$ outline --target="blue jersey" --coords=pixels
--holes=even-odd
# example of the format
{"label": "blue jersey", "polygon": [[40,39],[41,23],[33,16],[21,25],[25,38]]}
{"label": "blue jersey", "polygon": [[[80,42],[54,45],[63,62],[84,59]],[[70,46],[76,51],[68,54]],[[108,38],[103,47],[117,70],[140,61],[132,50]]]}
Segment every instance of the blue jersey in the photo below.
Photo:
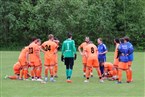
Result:
{"label": "blue jersey", "polygon": [[127,42],[128,47],[129,49],[129,53],[128,57],[129,61],[133,61],[134,57],[133,53],[134,51],[133,45],[129,42]]}
{"label": "blue jersey", "polygon": [[129,48],[127,44],[128,43],[121,43],[118,48],[119,54],[119,61],[122,62],[128,62],[130,60],[128,58]]}
{"label": "blue jersey", "polygon": [[99,55],[98,56],[99,59],[103,59],[106,58],[106,54],[100,54],[99,53],[103,53],[103,52],[107,51],[107,49],[106,45],[102,43],[103,44],[99,44],[98,47],[98,52]]}

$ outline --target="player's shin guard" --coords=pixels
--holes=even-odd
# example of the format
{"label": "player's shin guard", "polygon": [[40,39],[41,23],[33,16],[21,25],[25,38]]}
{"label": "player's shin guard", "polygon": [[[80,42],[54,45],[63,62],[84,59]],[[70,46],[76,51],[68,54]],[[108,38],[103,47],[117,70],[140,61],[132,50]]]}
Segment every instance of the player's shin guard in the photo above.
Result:
{"label": "player's shin guard", "polygon": [[40,78],[41,74],[40,73],[40,69],[38,69],[40,68],[36,69],[36,75],[38,79]]}
{"label": "player's shin guard", "polygon": [[25,79],[29,78],[27,77],[28,73],[28,70],[24,70],[24,79]]}
{"label": "player's shin guard", "polygon": [[31,73],[32,80],[35,76],[35,71],[33,69],[30,71]]}
{"label": "player's shin guard", "polygon": [[101,66],[100,67],[101,74],[105,73],[104,72],[104,66],[105,65]]}
{"label": "player's shin guard", "polygon": [[51,77],[54,77],[54,73],[53,68],[50,68],[50,73]]}
{"label": "player's shin guard", "polygon": [[126,70],[126,72],[127,82],[131,82],[130,77],[130,70]]}
{"label": "player's shin guard", "polygon": [[70,79],[72,75],[72,69],[69,69],[68,78]]}
{"label": "player's shin guard", "polygon": [[45,68],[45,77],[48,77],[48,68]]}
{"label": "player's shin guard", "polygon": [[69,73],[69,69],[66,69],[66,76],[68,80]]}
{"label": "player's shin guard", "polygon": [[120,69],[118,69],[118,82],[121,82],[122,78],[122,70]]}

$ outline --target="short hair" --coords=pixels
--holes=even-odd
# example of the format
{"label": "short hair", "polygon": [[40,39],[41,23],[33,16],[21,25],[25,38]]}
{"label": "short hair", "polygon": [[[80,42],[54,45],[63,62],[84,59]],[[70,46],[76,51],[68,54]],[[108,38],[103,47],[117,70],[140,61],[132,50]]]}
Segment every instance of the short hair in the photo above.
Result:
{"label": "short hair", "polygon": [[120,38],[120,42],[123,43],[124,43],[124,38]]}
{"label": "short hair", "polygon": [[70,32],[68,32],[67,35],[68,38],[71,38],[72,37],[72,33]]}
{"label": "short hair", "polygon": [[41,39],[37,39],[37,42],[41,42]]}
{"label": "short hair", "polygon": [[113,40],[117,43],[121,43],[120,42],[118,38],[116,38]]}
{"label": "short hair", "polygon": [[34,36],[30,39],[33,41],[37,40],[38,39]]}
{"label": "short hair", "polygon": [[124,40],[126,40],[127,42],[130,41],[130,38],[126,36],[125,35]]}
{"label": "short hair", "polygon": [[103,41],[102,38],[97,38],[101,41]]}
{"label": "short hair", "polygon": [[54,38],[54,35],[53,34],[49,34],[48,37],[48,39],[50,39]]}

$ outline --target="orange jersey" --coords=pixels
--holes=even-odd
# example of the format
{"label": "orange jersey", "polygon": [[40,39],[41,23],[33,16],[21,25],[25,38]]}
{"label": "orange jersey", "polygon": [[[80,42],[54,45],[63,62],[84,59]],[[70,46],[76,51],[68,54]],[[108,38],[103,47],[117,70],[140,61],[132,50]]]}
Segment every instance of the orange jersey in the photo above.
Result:
{"label": "orange jersey", "polygon": [[39,45],[33,42],[29,45],[29,58],[30,62],[32,62],[36,60],[41,60],[38,58],[40,58],[39,54],[40,56],[40,49]]}
{"label": "orange jersey", "polygon": [[81,48],[83,51],[84,53],[85,48],[88,44],[85,42],[84,42],[78,47]]}
{"label": "orange jersey", "polygon": [[119,44],[116,44],[116,46],[114,54],[114,59],[117,59],[118,51]]}
{"label": "orange jersey", "polygon": [[104,65],[105,68],[109,71],[111,71],[113,68],[113,64],[109,62],[105,62]]}
{"label": "orange jersey", "polygon": [[27,55],[29,51],[29,50],[28,46],[27,46],[23,48],[19,56],[19,59],[21,59],[25,61],[27,60],[26,57],[27,59]]}
{"label": "orange jersey", "polygon": [[44,48],[45,52],[46,50],[45,57],[49,58],[53,55],[55,54],[53,53],[56,53],[58,46],[55,42],[49,40],[47,41],[42,44],[42,48]]}
{"label": "orange jersey", "polygon": [[93,44],[88,44],[85,48],[86,54],[87,52],[87,57],[93,56],[97,58],[98,53],[97,55],[98,50],[96,46]]}
{"label": "orange jersey", "polygon": [[20,62],[18,62],[14,64],[13,69],[16,70],[20,70],[21,69],[21,65]]}

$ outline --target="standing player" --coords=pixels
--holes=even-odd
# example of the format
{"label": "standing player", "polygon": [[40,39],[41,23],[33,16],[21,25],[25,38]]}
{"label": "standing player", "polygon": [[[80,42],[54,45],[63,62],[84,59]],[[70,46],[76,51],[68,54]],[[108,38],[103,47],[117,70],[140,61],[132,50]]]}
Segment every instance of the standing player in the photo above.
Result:
{"label": "standing player", "polygon": [[62,56],[64,56],[65,66],[66,64],[66,70],[67,82],[69,83],[73,82],[69,79],[71,79],[72,73],[74,62],[74,55],[76,60],[76,49],[74,40],[72,40],[72,34],[70,33],[68,33],[67,37],[69,38],[65,40],[62,45]]}
{"label": "standing player", "polygon": [[103,63],[106,62],[106,53],[108,52],[107,49],[106,45],[103,43],[102,38],[98,38],[98,40],[97,40],[99,45],[98,46],[98,57],[99,63],[101,74],[105,73],[104,72],[104,67]]}
{"label": "standing player", "polygon": [[129,49],[127,43],[124,43],[124,39],[122,39],[124,38],[120,39],[120,43],[121,42],[118,48],[119,55],[119,59],[118,72],[118,82],[116,83],[120,84],[122,80],[122,71],[126,71],[127,79],[128,84],[130,82],[129,75],[129,68],[128,63],[129,59],[128,61]]}
{"label": "standing player", "polygon": [[[85,37],[85,42],[84,42],[78,47],[78,51],[79,51],[82,57],[83,68],[84,76],[85,78],[86,72],[87,59],[84,53],[85,47],[89,44],[90,40],[89,37]],[[92,68],[91,70],[91,77],[93,77]]]}
{"label": "standing player", "polygon": [[44,58],[45,72],[45,82],[49,81],[48,80],[48,70],[50,73],[50,77],[51,75],[50,80],[51,82],[55,82],[54,77],[54,68],[56,63],[55,62],[55,55],[57,51],[58,46],[57,45],[54,41],[54,37],[51,33],[49,36],[48,34],[48,38],[49,40],[44,42],[42,45],[42,49],[44,50]]}
{"label": "standing player", "polygon": [[96,46],[92,43],[90,41],[90,45],[89,43],[85,49],[85,54],[87,58],[87,66],[86,79],[84,82],[89,82],[90,72],[90,68],[93,68],[91,67],[95,68],[98,74],[100,81],[101,82],[105,82],[102,80],[102,76],[99,68],[98,55],[98,50]]}
{"label": "standing player", "polygon": [[114,55],[114,66],[117,72],[118,72],[118,71],[119,58],[117,57],[118,55],[118,49],[120,42],[118,38],[116,38],[115,40],[114,38],[115,47],[116,45]]}
{"label": "standing player", "polygon": [[[54,77],[57,78],[58,78],[57,71],[58,73],[58,50],[56,49],[55,57],[55,61],[54,72]],[[59,47],[59,41],[60,40],[56,39],[54,41],[57,45],[58,49]]]}
{"label": "standing player", "polygon": [[40,71],[41,67],[41,62],[40,53],[40,49],[39,45],[41,44],[41,40],[39,39],[34,39],[34,40],[29,46],[29,60],[30,64],[32,81],[38,80],[36,81],[42,81],[40,78],[40,77],[41,69]]}
{"label": "standing player", "polygon": [[133,45],[128,41],[130,40],[129,37],[124,37],[125,43],[127,43],[127,44],[129,48],[130,53],[129,53],[128,57],[129,61],[128,63],[129,67],[130,79],[130,81],[133,81],[132,74],[132,70],[131,65],[132,67],[132,62],[134,58],[133,54],[134,50]]}

